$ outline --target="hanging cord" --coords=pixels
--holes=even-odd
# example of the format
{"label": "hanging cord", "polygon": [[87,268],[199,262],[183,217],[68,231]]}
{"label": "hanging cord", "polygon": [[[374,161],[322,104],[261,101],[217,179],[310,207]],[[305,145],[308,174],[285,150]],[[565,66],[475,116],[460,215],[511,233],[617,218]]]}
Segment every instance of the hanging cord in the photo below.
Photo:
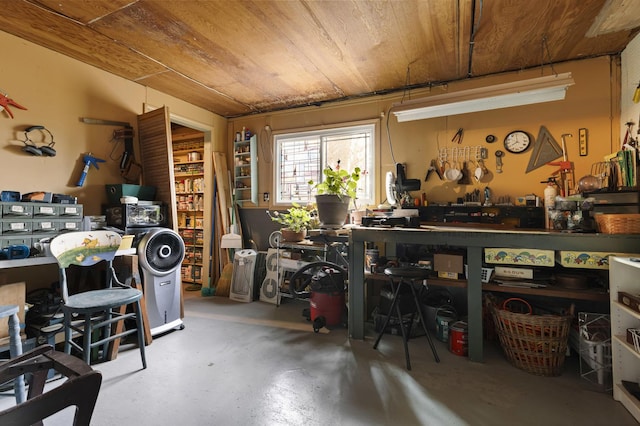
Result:
{"label": "hanging cord", "polygon": [[[405,89],[400,103],[402,104],[406,98],[409,98],[405,100],[410,100],[410,81],[411,83],[410,68],[411,64],[416,61],[413,61],[407,65],[406,77],[405,78]],[[393,107],[391,107],[387,110],[386,117],[386,122],[387,138],[392,160],[394,165],[396,164],[395,158],[392,145],[389,125],[390,113]]]}
{"label": "hanging cord", "polygon": [[542,39],[541,46],[542,53],[541,68],[541,74],[544,74],[544,67],[545,63],[544,60],[545,54],[546,54],[552,73],[556,76],[558,75],[554,68],[549,49],[547,41],[547,37],[545,34]]}
{"label": "hanging cord", "polygon": [[392,145],[390,134],[389,121],[390,117],[390,113],[392,109],[392,107],[391,107],[387,110],[386,117],[386,122],[387,138],[393,164],[396,164],[395,158]]}
{"label": "hanging cord", "polygon": [[405,100],[405,97],[408,97],[407,101],[411,99],[410,87],[411,81],[410,68],[411,64],[415,62],[415,60],[407,65],[406,75],[405,80],[405,87],[401,101],[402,104]]}
{"label": "hanging cord", "polygon": [[472,3],[471,30],[470,35],[469,46],[468,69],[467,76],[472,78],[472,63],[475,39],[475,36],[479,26],[482,17],[483,5],[483,0],[480,0],[479,13],[477,21],[476,22],[475,17],[476,1],[474,0]]}
{"label": "hanging cord", "polygon": [[109,139],[109,143],[114,142],[112,149],[109,155],[109,158],[114,161],[118,161],[122,158],[122,154],[116,156],[115,153],[116,149],[119,147],[123,140],[119,138],[114,134],[110,140]]}

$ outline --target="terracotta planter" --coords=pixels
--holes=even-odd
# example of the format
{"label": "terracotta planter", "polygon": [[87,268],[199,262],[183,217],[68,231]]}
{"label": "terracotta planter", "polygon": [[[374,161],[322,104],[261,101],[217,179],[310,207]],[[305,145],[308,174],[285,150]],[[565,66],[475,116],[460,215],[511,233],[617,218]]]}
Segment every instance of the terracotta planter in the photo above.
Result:
{"label": "terracotta planter", "polygon": [[282,240],[284,241],[291,242],[299,242],[305,239],[307,234],[307,230],[305,229],[302,230],[298,232],[285,228],[281,229],[282,236]]}
{"label": "terracotta planter", "polygon": [[351,198],[347,196],[340,197],[336,195],[326,194],[316,195],[316,202],[318,214],[318,219],[322,228],[339,228],[343,226],[347,219],[349,205]]}

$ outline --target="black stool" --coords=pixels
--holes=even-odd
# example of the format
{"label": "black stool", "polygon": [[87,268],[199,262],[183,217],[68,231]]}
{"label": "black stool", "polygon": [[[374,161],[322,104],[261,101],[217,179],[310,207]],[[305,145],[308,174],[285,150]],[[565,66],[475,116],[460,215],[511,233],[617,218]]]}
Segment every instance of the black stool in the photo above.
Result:
{"label": "black stool", "polygon": [[[418,313],[421,325],[424,330],[436,362],[440,360],[423,317],[422,311],[415,285],[415,280],[423,280],[429,277],[429,270],[422,267],[409,267],[389,267],[384,270],[385,275],[389,276],[393,295],[392,302],[383,325],[372,348],[376,349],[392,316],[396,316],[398,320],[400,329],[402,334],[407,370],[411,370],[410,360],[408,346],[408,341],[413,319],[413,314],[407,328],[403,319],[403,315]],[[399,300],[402,294],[407,294],[407,286],[416,311],[410,312],[402,312]]]}

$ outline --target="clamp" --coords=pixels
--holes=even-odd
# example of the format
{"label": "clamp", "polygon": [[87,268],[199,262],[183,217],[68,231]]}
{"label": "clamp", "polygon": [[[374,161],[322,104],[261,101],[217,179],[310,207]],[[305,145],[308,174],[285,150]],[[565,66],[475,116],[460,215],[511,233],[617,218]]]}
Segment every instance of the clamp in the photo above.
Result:
{"label": "clamp", "polygon": [[8,106],[10,105],[23,110],[27,110],[27,108],[19,104],[13,100],[7,97],[7,94],[5,93],[0,92],[0,111],[5,110],[12,119],[14,118],[14,117],[11,111]]}

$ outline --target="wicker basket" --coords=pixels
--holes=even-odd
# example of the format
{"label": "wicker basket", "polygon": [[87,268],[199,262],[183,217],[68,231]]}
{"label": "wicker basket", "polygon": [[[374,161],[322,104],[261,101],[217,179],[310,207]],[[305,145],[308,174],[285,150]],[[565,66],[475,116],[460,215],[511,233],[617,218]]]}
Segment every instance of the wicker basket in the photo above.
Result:
{"label": "wicker basket", "polygon": [[640,214],[597,214],[595,217],[599,232],[607,234],[640,234]]}
{"label": "wicker basket", "polygon": [[[505,301],[501,307],[491,304],[491,309],[498,336],[504,352],[510,363],[516,367],[536,375],[547,376],[556,376],[561,374],[567,349],[569,333],[572,320],[572,316],[547,315],[535,315],[526,301],[522,299],[512,298]],[[508,308],[508,303],[514,300],[526,304],[529,308],[527,313],[511,312]]]}

